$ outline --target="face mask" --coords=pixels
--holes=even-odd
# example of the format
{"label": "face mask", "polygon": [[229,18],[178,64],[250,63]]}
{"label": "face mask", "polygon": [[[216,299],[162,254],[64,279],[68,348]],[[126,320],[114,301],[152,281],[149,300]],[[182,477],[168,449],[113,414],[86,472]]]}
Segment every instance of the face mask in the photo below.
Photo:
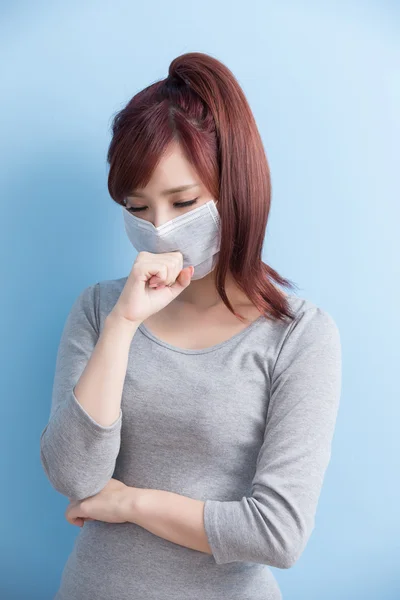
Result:
{"label": "face mask", "polygon": [[183,268],[193,265],[195,269],[192,279],[200,279],[209,273],[215,268],[220,247],[220,218],[214,199],[157,227],[148,221],[138,218],[123,207],[123,215],[126,233],[133,246],[138,252],[143,251],[154,253],[161,253],[179,251],[183,254]]}

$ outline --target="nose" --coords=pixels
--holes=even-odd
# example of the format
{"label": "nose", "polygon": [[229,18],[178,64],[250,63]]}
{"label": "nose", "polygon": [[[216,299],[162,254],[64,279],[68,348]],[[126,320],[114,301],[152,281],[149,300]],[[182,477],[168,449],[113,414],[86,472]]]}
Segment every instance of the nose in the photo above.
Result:
{"label": "nose", "polygon": [[155,213],[154,217],[151,221],[155,227],[159,227],[164,224],[173,219],[174,215],[167,211],[162,213],[163,212],[157,211],[159,212]]}

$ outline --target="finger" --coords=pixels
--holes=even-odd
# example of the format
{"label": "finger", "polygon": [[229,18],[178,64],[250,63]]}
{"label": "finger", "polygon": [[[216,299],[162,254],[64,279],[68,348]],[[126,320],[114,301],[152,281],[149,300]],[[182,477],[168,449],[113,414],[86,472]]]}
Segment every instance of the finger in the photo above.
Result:
{"label": "finger", "polygon": [[161,276],[157,275],[153,275],[148,281],[148,284],[150,288],[156,288],[163,284],[163,279]]}
{"label": "finger", "polygon": [[173,252],[168,255],[164,256],[165,263],[164,264],[165,269],[162,270],[154,275],[154,281],[152,278],[151,284],[155,283],[162,284],[169,287],[174,284],[179,274],[182,270],[183,264],[183,255],[179,252]]}
{"label": "finger", "polygon": [[172,284],[176,278],[173,273],[177,271],[173,264],[172,266],[168,264],[164,273],[160,273],[152,276],[149,282],[149,287],[158,287],[161,285],[166,285],[168,286]]}
{"label": "finger", "polygon": [[185,288],[191,283],[192,273],[193,269],[191,267],[187,267],[181,271],[176,280],[169,288],[174,294],[174,295],[178,295]]}
{"label": "finger", "polygon": [[74,521],[78,518],[84,518],[82,515],[82,505],[81,501],[73,501],[67,508],[65,512],[65,515],[67,519],[68,520],[72,523]]}
{"label": "finger", "polygon": [[156,272],[152,274],[147,281],[149,287],[155,287],[155,286],[166,282],[168,278],[168,268],[166,264],[162,263],[160,264],[152,266],[152,270],[156,268]]}
{"label": "finger", "polygon": [[84,519],[80,517],[71,518],[69,517],[68,516],[67,521],[71,524],[77,526],[83,526],[84,522]]}

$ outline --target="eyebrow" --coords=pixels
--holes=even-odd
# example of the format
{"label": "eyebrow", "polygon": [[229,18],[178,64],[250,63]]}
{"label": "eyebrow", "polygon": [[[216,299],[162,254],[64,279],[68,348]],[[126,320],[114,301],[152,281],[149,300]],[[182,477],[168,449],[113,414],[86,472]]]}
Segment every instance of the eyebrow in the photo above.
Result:
{"label": "eyebrow", "polygon": [[[199,183],[196,183],[192,184],[184,185],[173,188],[167,189],[162,191],[161,194],[166,196],[169,195],[179,192],[184,191],[191,188],[196,187],[200,185]],[[146,198],[146,195],[135,190],[133,190],[126,195],[128,196],[133,196],[137,197]]]}

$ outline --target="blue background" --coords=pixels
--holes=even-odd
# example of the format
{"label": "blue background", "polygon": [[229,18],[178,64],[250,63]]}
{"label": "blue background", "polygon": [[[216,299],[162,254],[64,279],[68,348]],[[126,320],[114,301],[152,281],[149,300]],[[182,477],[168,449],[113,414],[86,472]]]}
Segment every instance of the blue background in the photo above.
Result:
{"label": "blue background", "polygon": [[235,73],[251,105],[264,142],[272,173],[272,209],[265,242],[265,259],[282,274],[298,283],[299,293],[331,312],[340,329],[343,349],[343,388],[332,454],[318,508],[316,526],[305,552],[291,570],[273,569],[286,600],[394,600],[400,598],[399,433],[400,406],[397,377],[399,373],[399,203],[400,75],[399,70],[400,4],[393,1],[333,2],[202,1],[201,5],[178,1],[146,3],[98,0],[83,2],[12,2],[0,4],[0,55],[1,121],[0,154],[2,305],[1,365],[2,462],[0,596],[6,600],[51,600],[57,588],[63,567],[79,529],[69,524],[63,515],[69,501],[52,489],[39,462],[39,436],[48,419],[56,353],[63,324],[74,300],[83,288],[97,281],[127,276],[136,255],[124,231],[121,210],[108,196],[106,155],[112,115],[142,88],[165,76],[171,59],[187,51],[206,51],[222,61]]}

